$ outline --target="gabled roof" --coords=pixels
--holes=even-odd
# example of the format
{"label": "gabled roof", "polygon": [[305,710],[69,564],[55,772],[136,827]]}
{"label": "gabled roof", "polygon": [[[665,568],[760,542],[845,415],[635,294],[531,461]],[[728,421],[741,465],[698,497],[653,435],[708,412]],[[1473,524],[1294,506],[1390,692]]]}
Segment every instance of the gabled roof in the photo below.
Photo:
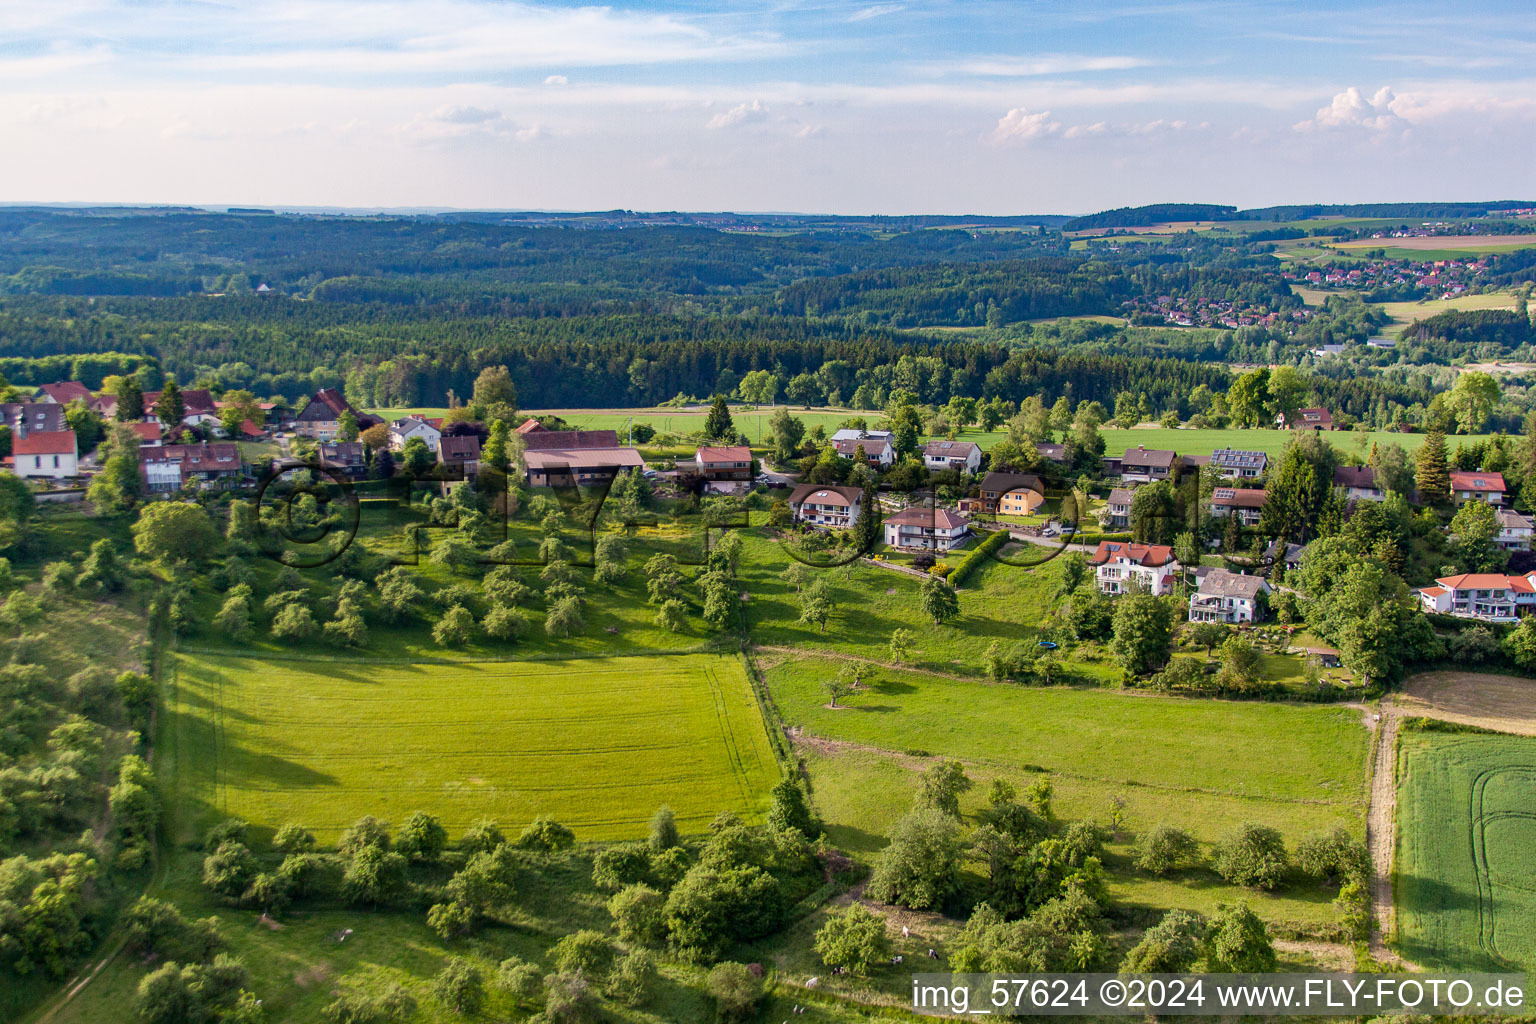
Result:
{"label": "gabled roof", "polygon": [[1532,519],[1515,511],[1501,508],[1498,512],[1498,518],[1501,528],[1510,529],[1531,529],[1535,525]]}
{"label": "gabled roof", "polygon": [[1044,487],[1039,477],[1034,474],[1028,474],[997,472],[989,472],[984,476],[980,486],[983,491],[1005,492],[1021,489],[1035,491],[1044,495]]}
{"label": "gabled roof", "polygon": [[157,422],[134,422],[126,425],[138,435],[141,443],[160,441],[164,435],[161,424]]}
{"label": "gabled roof", "polygon": [[696,450],[696,461],[707,463],[714,462],[750,462],[752,458],[750,448],[746,446],[730,446],[726,447],[701,447]]}
{"label": "gabled roof", "polygon": [[89,401],[92,397],[92,391],[79,381],[62,381],[43,385],[36,390],[59,404],[63,405],[75,400]]}
{"label": "gabled roof", "polygon": [[1265,452],[1222,448],[1213,452],[1209,458],[1210,464],[1226,468],[1245,468],[1262,469],[1266,465],[1268,457]]}
{"label": "gabled roof", "polygon": [[360,442],[329,442],[318,445],[322,465],[333,463],[345,465],[357,465],[363,463],[365,459],[364,445]]}
{"label": "gabled roof", "polygon": [[401,434],[423,427],[431,428],[435,431],[437,427],[426,419],[412,416],[405,416],[391,422],[390,427]]}
{"label": "gabled roof", "polygon": [[644,461],[635,448],[615,447],[611,448],[596,448],[541,450],[525,452],[523,458],[526,468],[530,470],[557,470],[562,466],[576,469],[627,468],[644,467]]}
{"label": "gabled roof", "polygon": [[969,520],[964,516],[945,508],[937,507],[912,506],[904,509],[884,519],[886,524],[926,527],[948,530],[969,526]]}
{"label": "gabled roof", "polygon": [[1172,550],[1170,546],[1105,541],[1100,543],[1090,560],[1094,564],[1102,565],[1112,560],[1127,559],[1136,564],[1151,567],[1161,567],[1173,561]]}
{"label": "gabled roof", "polygon": [[[184,415],[191,415],[203,413],[213,413],[218,407],[209,389],[182,389],[180,393],[183,403]],[[147,414],[152,413],[163,392],[154,391],[143,393],[143,406]]]}
{"label": "gabled roof", "polygon": [[859,439],[851,438],[832,441],[834,449],[841,455],[849,457],[854,456],[859,448],[863,447],[866,457],[878,457],[884,452],[891,447],[891,442],[883,438],[864,437]]}
{"label": "gabled roof", "polygon": [[0,419],[17,432],[44,431],[59,431],[68,429],[64,405],[48,402],[25,402],[23,403],[0,403]]}
{"label": "gabled roof", "polygon": [[615,430],[574,430],[550,431],[542,428],[526,431],[519,427],[519,432],[523,434],[525,451],[534,451],[560,449],[604,448],[618,448],[622,446]]}
{"label": "gabled roof", "polygon": [[1286,422],[1289,427],[1295,428],[1332,427],[1333,423],[1330,412],[1325,408],[1317,407],[1300,409],[1286,417]]}
{"label": "gabled roof", "polygon": [[1526,585],[1519,589],[1530,589],[1530,583],[1523,577],[1492,573],[1464,573],[1459,575],[1437,579],[1435,582],[1449,590],[1472,589],[1509,589],[1515,586],[1516,580]]}
{"label": "gabled roof", "polygon": [[516,432],[523,435],[544,431],[545,429],[541,423],[537,418],[530,417],[524,421],[516,428]]}
{"label": "gabled roof", "polygon": [[14,455],[77,455],[76,435],[71,429],[60,431],[31,431],[24,437],[13,437],[12,446]]}
{"label": "gabled roof", "polygon": [[792,506],[807,503],[852,506],[858,504],[862,498],[862,490],[857,487],[838,485],[822,485],[806,483],[797,486],[790,496],[789,502]]}
{"label": "gabled roof", "polygon": [[1050,461],[1062,461],[1065,457],[1065,445],[1061,443],[1047,443],[1036,443],[1037,452],[1040,456]]}
{"label": "gabled roof", "polygon": [[1456,472],[1450,473],[1450,486],[1452,491],[1465,491],[1481,493],[1502,493],[1508,490],[1501,472]]}
{"label": "gabled roof", "polygon": [[1269,585],[1262,577],[1236,573],[1223,569],[1215,568],[1201,576],[1198,587],[1198,594],[1206,596],[1242,598],[1252,600],[1259,592],[1270,590]]}
{"label": "gabled roof", "polygon": [[1267,498],[1267,491],[1263,489],[1216,488],[1213,492],[1212,501],[1213,506],[1258,509],[1262,508]]}
{"label": "gabled roof", "polygon": [[1375,480],[1375,470],[1368,466],[1340,466],[1335,468],[1333,476],[1333,484],[1340,487],[1363,489],[1378,489]]}
{"label": "gabled roof", "polygon": [[1107,504],[1112,505],[1130,505],[1134,498],[1135,488],[1115,488],[1110,491],[1107,500]]}
{"label": "gabled roof", "polygon": [[478,436],[472,434],[466,435],[445,436],[441,437],[439,453],[442,461],[470,461],[478,459],[480,454],[480,440]]}
{"label": "gabled roof", "polygon": [[1177,453],[1171,450],[1146,449],[1143,445],[1132,449],[1126,449],[1121,461],[1122,469],[1134,467],[1151,467],[1170,468],[1173,462],[1177,457]]}
{"label": "gabled roof", "polygon": [[924,449],[925,456],[966,459],[973,450],[978,450],[979,446],[972,442],[940,440],[927,443]]}

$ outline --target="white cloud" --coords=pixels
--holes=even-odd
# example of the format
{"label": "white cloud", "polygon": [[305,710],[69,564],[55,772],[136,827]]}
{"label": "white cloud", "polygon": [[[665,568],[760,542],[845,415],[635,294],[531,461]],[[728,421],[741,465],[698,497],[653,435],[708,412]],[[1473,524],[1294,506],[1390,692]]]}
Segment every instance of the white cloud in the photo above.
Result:
{"label": "white cloud", "polygon": [[754,99],[749,103],[743,103],[713,117],[707,122],[706,127],[715,130],[737,127],[744,124],[763,121],[768,117],[769,109],[759,99]]}
{"label": "white cloud", "polygon": [[904,9],[906,5],[899,3],[883,3],[863,8],[848,16],[845,20],[850,23],[855,23],[869,20],[898,12]]}
{"label": "white cloud", "polygon": [[398,133],[421,143],[434,143],[458,140],[508,138],[521,142],[530,142],[554,134],[541,123],[519,125],[500,110],[466,104],[446,104],[426,114],[420,114],[395,129]]}
{"label": "white cloud", "polygon": [[1013,142],[1024,142],[1057,133],[1062,129],[1062,124],[1051,119],[1050,111],[1031,113],[1023,107],[1010,109],[998,122],[992,134],[992,141],[999,144]]}
{"label": "white cloud", "polygon": [[1371,131],[1383,131],[1401,123],[1393,108],[1395,97],[1391,87],[1383,86],[1367,99],[1358,88],[1352,86],[1344,91],[1336,94],[1328,105],[1319,109],[1313,118],[1294,125],[1297,131],[1333,129],[1362,128]]}
{"label": "white cloud", "polygon": [[544,80],[545,86],[564,86],[570,83],[567,76],[563,75],[549,75]]}
{"label": "white cloud", "polygon": [[1028,58],[997,57],[974,59],[928,66],[929,70],[939,73],[954,73],[986,77],[1032,77],[1098,71],[1128,70],[1155,66],[1162,62],[1144,58],[1121,56],[1095,56],[1064,54],[1054,54]]}

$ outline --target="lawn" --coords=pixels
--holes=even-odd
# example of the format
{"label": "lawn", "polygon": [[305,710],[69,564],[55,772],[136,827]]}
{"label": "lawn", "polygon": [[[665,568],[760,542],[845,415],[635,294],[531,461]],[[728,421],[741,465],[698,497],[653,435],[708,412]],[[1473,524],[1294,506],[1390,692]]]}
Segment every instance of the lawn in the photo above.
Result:
{"label": "lawn", "polygon": [[759,710],[738,658],[710,655],[586,659],[579,662],[411,664],[360,664],[186,653],[180,659],[172,706],[181,841],[194,840],[213,819],[238,815],[266,831],[291,821],[303,823],[327,842],[365,813],[397,822],[418,808],[437,814],[453,836],[483,816],[516,830],[537,816],[557,817],[585,841],[643,836],[650,814],[663,803],[672,806],[684,831],[699,832],[721,809],[759,818],[778,771]]}
{"label": "lawn", "polygon": [[1399,829],[1396,875],[1399,949],[1410,959],[1428,966],[1462,969],[1536,968],[1536,810],[1531,795],[1536,786],[1536,739],[1496,735],[1404,731],[1400,744]]}

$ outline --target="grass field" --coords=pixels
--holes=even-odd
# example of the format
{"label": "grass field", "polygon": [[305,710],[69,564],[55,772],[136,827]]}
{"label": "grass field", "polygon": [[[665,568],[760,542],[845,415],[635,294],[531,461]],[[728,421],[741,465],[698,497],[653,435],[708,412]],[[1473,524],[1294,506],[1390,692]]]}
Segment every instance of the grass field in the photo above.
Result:
{"label": "grass field", "polygon": [[757,817],[778,771],[759,711],[738,658],[710,655],[589,659],[578,662],[414,664],[329,664],[196,654],[181,657],[173,712],[183,840],[195,838],[211,819],[237,815],[264,829],[297,820],[328,841],[364,813],[397,822],[417,808],[437,814],[454,835],[481,816],[515,829],[540,815],[556,817],[586,841],[642,836],[651,813],[663,803],[672,806],[685,832],[698,832],[721,809]]}
{"label": "grass field", "polygon": [[1524,970],[1536,969],[1536,810],[1536,738],[1406,731],[1401,738],[1398,807],[1400,833],[1397,862],[1398,941],[1404,956],[1428,966],[1467,969],[1515,965]]}
{"label": "grass field", "polygon": [[[1367,250],[1383,248],[1394,258],[1424,259],[1439,258],[1441,253],[1464,255],[1469,252],[1502,252],[1522,248],[1536,247],[1536,234],[1510,234],[1502,235],[1474,234],[1470,235],[1356,239],[1334,243],[1339,248],[1345,250]],[[1396,256],[1400,252],[1407,256]]]}
{"label": "grass field", "polygon": [[1008,778],[1021,791],[1043,773],[1053,782],[1057,816],[1106,823],[1113,799],[1124,799],[1127,831],[1109,850],[1113,899],[1133,910],[1178,907],[1212,913],[1218,903],[1241,897],[1285,934],[1331,936],[1338,919],[1325,887],[1301,881],[1274,894],[1240,893],[1206,870],[1159,879],[1135,873],[1129,866],[1129,844],[1135,833],[1162,821],[1177,824],[1208,845],[1240,821],[1257,820],[1279,828],[1289,842],[1340,825],[1359,835],[1362,825],[1366,734],[1356,709],[1173,699],[1094,690],[990,685],[878,668],[869,687],[847,700],[847,709],[829,710],[820,683],[838,668],[837,662],[804,658],[770,664],[765,675],[776,705],[805,755],[816,805],[835,844],[867,859],[880,849],[891,826],[912,805],[919,773],[938,756],[960,758],[977,784],[967,798],[967,811],[979,807],[992,777]]}
{"label": "grass field", "polygon": [[[657,430],[659,435],[692,433],[704,429],[708,408],[707,403],[698,412],[669,408],[520,410],[519,416],[557,415],[577,429],[612,429],[620,432],[621,442],[631,419],[637,424],[648,424]],[[820,423],[830,435],[844,420],[862,415],[872,424],[882,415],[877,411],[857,411],[825,408],[807,410],[801,407],[789,406],[789,410],[810,429]],[[746,411],[733,409],[733,420],[738,431],[746,433],[753,443],[758,443],[767,430],[767,424],[779,406],[765,406]],[[405,415],[442,416],[447,409],[422,407],[369,410],[390,420]]]}
{"label": "grass field", "polygon": [[1482,294],[1457,296],[1447,299],[1438,299],[1415,302],[1390,302],[1382,304],[1385,311],[1394,320],[1386,333],[1394,337],[1399,336],[1402,330],[1415,321],[1426,319],[1437,314],[1451,310],[1461,311],[1487,309],[1512,310],[1516,300],[1511,293],[1486,293]]}

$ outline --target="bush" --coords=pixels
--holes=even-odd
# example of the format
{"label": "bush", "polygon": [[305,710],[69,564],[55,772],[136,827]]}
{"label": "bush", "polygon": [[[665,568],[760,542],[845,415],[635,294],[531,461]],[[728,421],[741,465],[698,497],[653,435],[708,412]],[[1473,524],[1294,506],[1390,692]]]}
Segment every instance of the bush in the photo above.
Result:
{"label": "bush", "polygon": [[632,1007],[644,1005],[652,998],[659,975],[654,956],[644,949],[634,951],[620,959],[611,972],[605,989],[610,996]]}
{"label": "bush", "polygon": [[594,980],[599,980],[605,976],[615,956],[615,948],[607,937],[594,930],[583,929],[562,938],[550,950],[551,961],[561,973],[577,973]]}
{"label": "bush", "polygon": [[608,901],[607,909],[614,919],[619,938],[626,943],[650,945],[659,944],[665,937],[664,911],[666,900],[665,895],[648,885],[637,883],[625,887]]}
{"label": "bush", "polygon": [[520,848],[553,851],[568,849],[574,844],[575,838],[572,830],[560,823],[546,818],[538,818],[528,825],[520,835],[517,844]]}
{"label": "bush", "polygon": [[758,1006],[764,995],[763,982],[744,964],[724,961],[713,968],[708,977],[708,988],[716,1003],[717,1020],[722,1024],[742,1024],[755,1018]]}
{"label": "bush", "polygon": [[593,882],[602,889],[617,890],[634,883],[644,881],[649,877],[651,857],[647,848],[639,844],[622,844],[608,847],[598,852],[594,859]]}
{"label": "bush", "polygon": [[1198,843],[1187,832],[1167,824],[1160,824],[1138,837],[1132,848],[1133,864],[1139,870],[1159,876],[1194,865],[1199,859]]}
{"label": "bush", "polygon": [[1276,829],[1250,822],[1240,826],[1216,844],[1212,858],[1213,867],[1220,876],[1231,883],[1263,889],[1271,889],[1280,883],[1290,866],[1282,836]]}
{"label": "bush", "polygon": [[853,904],[844,913],[831,917],[815,935],[814,950],[828,967],[843,968],[857,975],[867,974],[870,969],[889,958],[891,954],[891,943],[886,931],[884,919],[875,914],[861,904]]}
{"label": "bush", "polygon": [[1353,839],[1342,825],[1331,832],[1307,837],[1298,844],[1296,850],[1297,865],[1306,874],[1331,881],[1350,880],[1364,881],[1369,875],[1369,857],[1364,845]]}

